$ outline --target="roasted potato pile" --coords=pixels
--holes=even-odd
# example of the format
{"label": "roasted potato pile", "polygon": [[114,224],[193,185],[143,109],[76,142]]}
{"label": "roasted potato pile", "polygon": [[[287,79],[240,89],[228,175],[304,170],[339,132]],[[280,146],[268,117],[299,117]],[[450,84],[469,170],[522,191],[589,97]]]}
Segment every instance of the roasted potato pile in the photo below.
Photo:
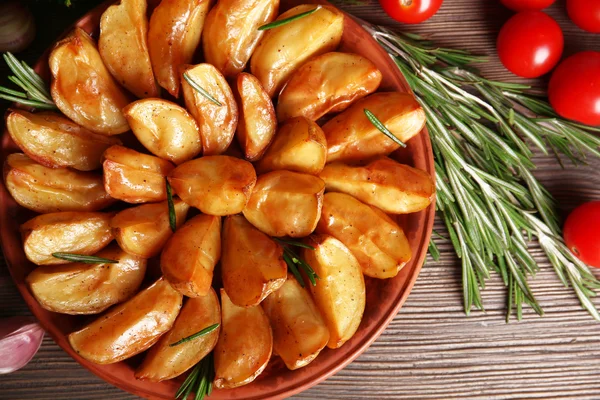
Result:
{"label": "roasted potato pile", "polygon": [[226,389],[248,384],[261,374],[272,357],[280,357],[291,371],[306,366],[320,354],[343,346],[360,328],[366,304],[365,278],[393,279],[412,258],[411,242],[393,215],[418,212],[432,205],[436,182],[428,173],[395,161],[392,154],[400,146],[381,132],[371,115],[407,145],[423,128],[426,114],[410,93],[378,92],[383,77],[376,64],[361,55],[339,51],[344,29],[344,14],[332,6],[303,4],[279,14],[279,0],[162,0],[154,10],[143,0],[122,0],[102,14],[98,44],[80,27],[57,43],[49,57],[52,96],[60,112],[34,112],[13,107],[5,115],[8,134],[22,152],[8,155],[4,167],[4,185],[18,204],[37,214],[21,225],[24,253],[33,266],[26,280],[33,295],[48,311],[72,315],[99,314],[97,318],[68,336],[71,345],[81,357],[99,364],[115,363],[148,350],[134,377],[154,382],[172,379],[192,370],[192,375],[214,360],[214,386]]}

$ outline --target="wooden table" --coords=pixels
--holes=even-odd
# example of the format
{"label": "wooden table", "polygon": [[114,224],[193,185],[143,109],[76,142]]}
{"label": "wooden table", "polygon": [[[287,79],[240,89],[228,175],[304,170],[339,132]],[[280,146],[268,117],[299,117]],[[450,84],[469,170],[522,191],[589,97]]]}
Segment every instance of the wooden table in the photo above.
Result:
{"label": "wooden table", "polygon": [[[341,372],[297,397],[309,399],[460,399],[559,398],[600,399],[600,326],[583,311],[573,293],[563,287],[535,244],[530,247],[543,268],[531,285],[547,314],[540,319],[528,308],[522,322],[505,323],[505,289],[499,279],[493,279],[484,293],[486,312],[473,312],[469,318],[462,310],[460,265],[448,243],[438,240],[443,256],[437,263],[428,259],[414,288],[405,305],[385,332],[368,351]],[[134,397],[94,377],[65,354],[51,339],[46,338],[39,352],[30,364],[18,372],[0,377],[0,399],[22,400],[29,399],[130,399]],[[439,44],[467,49],[490,56],[490,62],[481,68],[489,78],[516,81],[515,77],[503,69],[495,54],[494,47],[497,30],[511,14],[494,0],[446,0],[440,12],[427,23],[408,29],[433,35]],[[554,158],[537,156],[537,175],[557,198],[565,212],[584,201],[600,199],[600,159],[592,160],[587,167],[561,169]],[[36,3],[39,32],[37,42],[23,56],[30,61],[71,21],[91,7],[90,1],[78,4],[69,11]],[[568,54],[583,49],[600,50],[600,35],[585,34],[568,20],[564,11],[564,0],[547,11],[560,22],[565,32]],[[5,267],[0,265],[0,317],[30,314],[12,283]],[[337,4],[346,10],[371,22],[389,25],[397,29],[406,29],[385,16],[375,1],[365,4],[348,4],[338,0]],[[53,21],[52,26],[42,23],[41,17]],[[0,77],[6,76],[6,70],[2,68]],[[443,230],[438,222],[436,229]],[[536,84],[545,85],[541,79]]]}

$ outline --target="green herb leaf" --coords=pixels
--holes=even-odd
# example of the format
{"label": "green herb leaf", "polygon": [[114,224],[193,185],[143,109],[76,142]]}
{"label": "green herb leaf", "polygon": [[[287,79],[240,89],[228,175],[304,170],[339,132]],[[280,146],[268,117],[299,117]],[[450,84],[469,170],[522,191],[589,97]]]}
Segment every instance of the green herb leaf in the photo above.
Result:
{"label": "green herb leaf", "polygon": [[212,383],[214,379],[214,365],[212,352],[193,367],[193,368],[175,394],[175,399],[179,399],[186,400],[190,393],[195,392],[194,400],[202,400],[212,392]]}
{"label": "green herb leaf", "polygon": [[261,26],[257,30],[261,31],[267,30],[279,27],[297,20],[310,15],[322,8],[319,4],[317,7],[311,10],[294,15],[289,17],[282,20],[278,20]]}
{"label": "green herb leaf", "polygon": [[277,238],[272,238],[277,242],[282,245],[287,245],[304,248],[312,250],[315,250],[315,248],[309,245],[303,243],[299,241]]}
{"label": "green herb leaf", "polygon": [[217,329],[220,325],[219,323],[216,323],[205,328],[200,331],[189,336],[181,339],[178,341],[169,345],[171,347],[173,347],[181,344],[187,342],[191,341],[199,337],[203,336],[212,332]]}
{"label": "green herb leaf", "polygon": [[370,110],[364,109],[363,111],[371,123],[381,132],[397,144],[405,148],[407,145],[402,141],[395,136]]}
{"label": "green herb leaf", "polygon": [[22,90],[22,92],[4,87],[0,87],[0,99],[15,102],[32,107],[42,109],[57,109],[52,99],[49,91],[45,83],[35,71],[25,63],[19,61],[12,53],[8,52],[3,54],[3,58],[14,76],[9,76],[8,79]]}
{"label": "green herb leaf", "polygon": [[222,106],[222,103],[221,103],[211,95],[203,88],[190,77],[186,71],[183,75],[184,78],[190,85],[191,86],[204,97],[213,103],[218,106]]}
{"label": "green herb leaf", "polygon": [[62,252],[51,253],[53,257],[73,262],[79,262],[89,264],[116,263],[119,263],[119,261],[100,257],[70,253]]}
{"label": "green herb leaf", "polygon": [[167,177],[165,177],[166,190],[169,215],[169,221],[170,227],[173,232],[175,232],[177,227],[176,214],[173,199],[172,193],[172,189],[169,182]]}

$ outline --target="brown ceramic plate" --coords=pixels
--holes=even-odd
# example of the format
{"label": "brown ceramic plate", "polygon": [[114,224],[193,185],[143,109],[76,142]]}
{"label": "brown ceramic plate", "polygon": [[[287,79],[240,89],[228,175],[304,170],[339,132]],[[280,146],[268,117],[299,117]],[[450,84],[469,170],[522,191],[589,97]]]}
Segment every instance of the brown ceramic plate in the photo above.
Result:
{"label": "brown ceramic plate", "polygon": [[[264,373],[251,384],[230,390],[215,390],[210,399],[274,399],[287,397],[313,386],[339,371],[367,349],[370,344],[380,335],[399,310],[407,297],[423,264],[432,230],[435,206],[431,205],[428,209],[397,219],[405,230],[413,252],[413,258],[395,278],[387,280],[366,279],[367,295],[366,309],[360,327],[354,336],[338,350],[324,349],[314,362],[296,371],[288,371],[278,357],[274,357]],[[0,192],[0,236],[5,257],[13,279],[30,309],[53,339],[79,363],[106,381],[134,394],[150,399],[172,399],[181,381],[177,380],[154,383],[139,381],[134,378],[134,370],[139,361],[139,357],[111,365],[95,365],[78,356],[69,345],[66,335],[82,326],[86,319],[49,312],[43,309],[32,296],[25,283],[25,277],[35,267],[25,258],[19,232],[19,225],[34,215],[30,212],[17,205],[3,186]],[[374,62],[384,75],[380,90],[410,92],[409,85],[385,51],[350,16],[346,15],[341,50],[362,55]],[[434,164],[428,133],[424,130],[410,141],[407,148],[393,155],[399,160],[434,174]],[[102,13],[113,1],[109,1],[94,9],[75,24],[97,37],[99,22]],[[8,154],[19,151],[6,131],[2,138],[2,162]],[[35,69],[44,77],[48,77],[47,54],[38,61]],[[318,1],[281,0],[281,12],[298,4]]]}

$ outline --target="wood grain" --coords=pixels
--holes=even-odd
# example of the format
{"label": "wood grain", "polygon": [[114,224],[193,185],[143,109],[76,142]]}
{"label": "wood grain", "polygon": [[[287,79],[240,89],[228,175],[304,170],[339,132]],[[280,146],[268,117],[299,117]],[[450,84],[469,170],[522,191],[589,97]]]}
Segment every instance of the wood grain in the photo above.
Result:
{"label": "wood grain", "polygon": [[[460,264],[447,241],[436,240],[443,254],[439,261],[428,260],[407,302],[390,326],[368,351],[341,372],[319,385],[297,396],[303,399],[479,399],[556,398],[600,399],[600,326],[583,311],[573,293],[561,285],[539,248],[533,243],[531,249],[542,270],[531,284],[546,313],[541,319],[529,309],[525,309],[523,322],[504,323],[506,290],[497,276],[489,282],[483,296],[486,312],[475,311],[467,318],[462,309]],[[446,0],[440,12],[424,25],[406,27],[395,23],[382,12],[376,2],[357,5],[337,1],[337,5],[370,22],[430,35],[440,44],[468,49],[489,56],[490,61],[481,68],[489,78],[524,82],[506,72],[495,56],[494,44],[497,31],[510,14],[493,0]],[[133,399],[133,397],[103,382],[79,366],[47,337],[40,351],[29,365],[15,373],[0,377],[0,399]],[[600,159],[590,159],[590,165],[577,168],[568,165],[563,171],[554,158],[537,154],[535,174],[557,198],[564,214],[582,202],[600,198]],[[53,17],[53,25],[38,26],[40,33],[36,42],[23,56],[30,61],[70,22],[90,8],[92,2],[84,2],[65,13],[37,2],[35,11],[39,18]],[[581,49],[599,49],[600,37],[583,33],[566,18],[563,0],[547,11],[558,20],[565,32],[568,54]],[[27,315],[28,311],[10,280],[3,264],[0,268],[0,316]],[[545,80],[528,81],[542,88]],[[444,232],[439,220],[435,229]],[[6,76],[6,69],[0,69],[0,76]]]}

